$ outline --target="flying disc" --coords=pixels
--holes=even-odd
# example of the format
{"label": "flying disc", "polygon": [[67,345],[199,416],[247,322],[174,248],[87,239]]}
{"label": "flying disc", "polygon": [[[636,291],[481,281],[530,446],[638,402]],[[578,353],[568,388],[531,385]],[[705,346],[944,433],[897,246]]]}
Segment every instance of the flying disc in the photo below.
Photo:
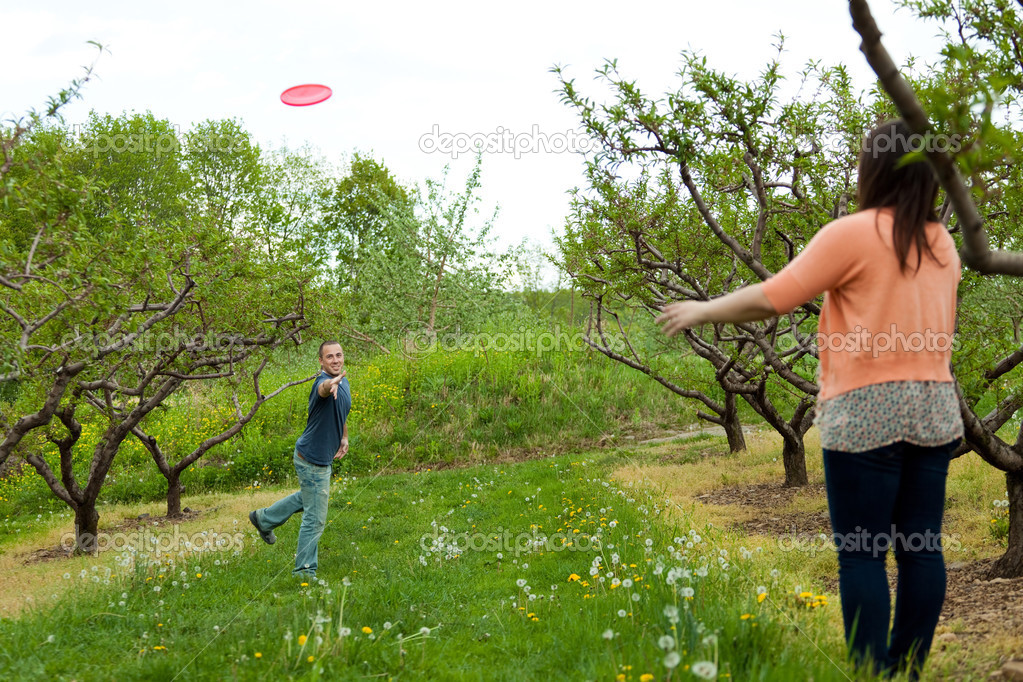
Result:
{"label": "flying disc", "polygon": [[289,88],[281,94],[281,101],[285,104],[292,106],[307,106],[317,104],[326,100],[332,95],[332,91],[328,86],[317,84],[305,84]]}

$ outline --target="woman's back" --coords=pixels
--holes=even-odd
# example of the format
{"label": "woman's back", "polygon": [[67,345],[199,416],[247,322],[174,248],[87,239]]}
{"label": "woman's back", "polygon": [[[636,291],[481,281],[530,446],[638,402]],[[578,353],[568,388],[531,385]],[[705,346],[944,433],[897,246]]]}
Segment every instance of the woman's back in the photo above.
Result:
{"label": "woman's back", "polygon": [[886,209],[868,209],[826,224],[789,266],[763,284],[764,293],[778,312],[788,311],[826,291],[819,324],[820,370],[821,401],[864,386],[891,381],[952,381],[949,365],[955,322],[956,291],[960,277],[960,261],[953,241],[941,223],[928,223],[926,231],[934,257],[924,253],[918,267],[915,246],[910,252],[905,269],[900,268],[892,240],[892,212]]}

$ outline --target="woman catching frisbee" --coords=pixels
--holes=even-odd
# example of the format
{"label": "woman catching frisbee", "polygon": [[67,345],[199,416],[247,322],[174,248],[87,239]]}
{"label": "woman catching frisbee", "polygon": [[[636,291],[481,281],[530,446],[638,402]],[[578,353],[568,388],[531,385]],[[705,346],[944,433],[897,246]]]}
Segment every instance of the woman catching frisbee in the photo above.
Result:
{"label": "woman catching frisbee", "polygon": [[[830,518],[839,561],[839,585],[845,633],[853,662],[886,675],[905,670],[915,680],[928,653],[945,596],[946,576],[940,538],[948,463],[964,432],[950,366],[960,262],[953,240],[933,212],[939,185],[928,163],[898,163],[917,141],[902,121],[889,121],[867,133],[859,159],[858,211],[825,225],[787,267],[766,281],[707,302],[677,302],[666,306],[658,319],[668,336],[701,324],[754,321],[782,315],[824,293],[819,322],[819,390],[815,423],[820,433]],[[898,577],[893,623],[884,561],[889,547],[895,551]]]}

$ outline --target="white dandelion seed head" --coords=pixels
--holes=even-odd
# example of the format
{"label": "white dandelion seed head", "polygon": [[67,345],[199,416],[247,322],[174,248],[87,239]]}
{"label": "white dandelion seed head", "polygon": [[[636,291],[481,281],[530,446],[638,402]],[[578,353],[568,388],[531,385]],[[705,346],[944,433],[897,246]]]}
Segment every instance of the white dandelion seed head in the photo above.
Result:
{"label": "white dandelion seed head", "polygon": [[697,677],[701,679],[708,680],[716,679],[718,671],[715,663],[711,661],[700,661],[693,664],[690,670]]}

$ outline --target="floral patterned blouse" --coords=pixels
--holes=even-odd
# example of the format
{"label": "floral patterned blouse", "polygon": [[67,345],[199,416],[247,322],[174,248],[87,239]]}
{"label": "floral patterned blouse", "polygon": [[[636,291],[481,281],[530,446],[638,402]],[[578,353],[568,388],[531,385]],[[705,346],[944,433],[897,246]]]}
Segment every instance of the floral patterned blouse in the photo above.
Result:
{"label": "floral patterned blouse", "polygon": [[839,395],[818,404],[814,423],[820,431],[821,445],[823,449],[847,452],[861,452],[882,447],[900,441],[906,441],[920,446],[931,447],[942,445],[961,437],[964,431],[957,397],[953,383],[932,381],[895,381],[868,385]]}

